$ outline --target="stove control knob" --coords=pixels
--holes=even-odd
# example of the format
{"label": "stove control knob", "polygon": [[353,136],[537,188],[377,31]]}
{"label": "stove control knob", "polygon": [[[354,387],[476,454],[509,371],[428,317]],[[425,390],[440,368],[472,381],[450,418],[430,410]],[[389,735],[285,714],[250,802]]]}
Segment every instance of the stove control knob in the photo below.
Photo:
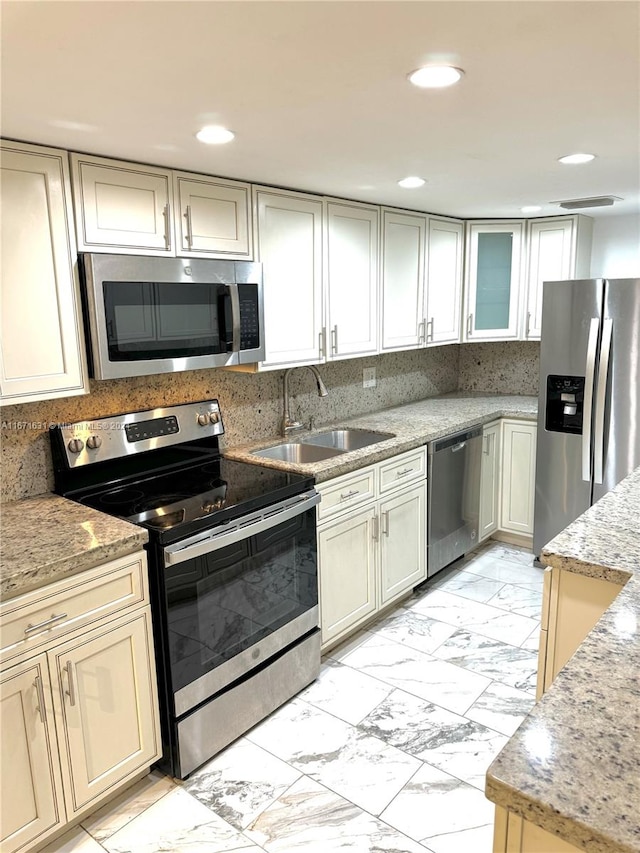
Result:
{"label": "stove control knob", "polygon": [[216,412],[211,412],[209,415],[209,422],[214,425],[218,423],[220,419],[219,414]]}
{"label": "stove control knob", "polygon": [[197,423],[201,426],[205,426],[209,424],[209,419],[207,415],[208,414],[198,414],[197,419]]}
{"label": "stove control knob", "polygon": [[69,441],[68,446],[69,451],[74,454],[78,454],[84,449],[84,443],[81,439],[75,438]]}
{"label": "stove control knob", "polygon": [[92,435],[88,437],[86,444],[87,448],[92,449],[98,449],[102,444],[102,438],[96,435]]}

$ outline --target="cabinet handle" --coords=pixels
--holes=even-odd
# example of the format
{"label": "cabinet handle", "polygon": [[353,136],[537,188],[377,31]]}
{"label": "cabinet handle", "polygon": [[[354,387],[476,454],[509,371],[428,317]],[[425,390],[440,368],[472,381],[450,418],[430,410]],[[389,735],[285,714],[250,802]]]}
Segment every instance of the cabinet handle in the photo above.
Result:
{"label": "cabinet handle", "polygon": [[379,541],[379,519],[377,515],[374,515],[372,521],[372,536],[374,541]]}
{"label": "cabinet handle", "polygon": [[489,451],[490,437],[488,434],[484,436],[484,446],[483,451],[485,455],[489,455]]}
{"label": "cabinet handle", "polygon": [[320,358],[324,358],[326,355],[325,349],[326,343],[326,327],[323,327],[319,334],[319,354]]}
{"label": "cabinet handle", "polygon": [[193,247],[193,233],[192,222],[191,209],[190,205],[187,205],[184,217],[186,220],[186,226],[187,228],[186,239],[191,250]]}
{"label": "cabinet handle", "polygon": [[76,694],[74,680],[73,662],[69,660],[63,669],[67,672],[68,684],[68,690],[64,692],[69,696],[69,702],[70,706],[75,706],[76,702]]}
{"label": "cabinet handle", "polygon": [[381,513],[382,521],[382,533],[388,537],[389,535],[389,511],[385,511]]}
{"label": "cabinet handle", "polygon": [[65,613],[58,615],[52,614],[51,618],[48,619],[34,625],[28,624],[23,633],[27,636],[31,634],[39,631],[58,622],[67,618],[67,614]]}
{"label": "cabinet handle", "polygon": [[331,332],[331,348],[332,354],[338,354],[338,327],[336,324]]}
{"label": "cabinet handle", "polygon": [[427,327],[426,319],[423,319],[418,325],[418,343],[424,343],[426,338],[426,325]]}
{"label": "cabinet handle", "polygon": [[397,472],[396,475],[397,478],[405,476],[413,472],[415,470],[412,468],[406,468]]}
{"label": "cabinet handle", "polygon": [[434,337],[434,317],[430,318],[428,322],[427,327],[429,331],[427,336],[428,340],[433,341]]}
{"label": "cabinet handle", "polygon": [[46,725],[46,710],[44,692],[41,676],[36,676],[33,685],[36,690],[38,702],[36,709],[38,712],[42,723]]}
{"label": "cabinet handle", "polygon": [[340,494],[340,500],[343,501],[348,500],[357,495],[360,494],[359,490],[352,490],[348,492]]}
{"label": "cabinet handle", "polygon": [[471,336],[472,332],[473,318],[473,313],[468,314],[467,323],[467,336]]}
{"label": "cabinet handle", "polygon": [[170,227],[169,229],[170,220],[169,203],[167,202],[164,207],[163,211],[164,223],[164,233],[166,248],[169,249],[171,248],[170,237]]}
{"label": "cabinet handle", "polygon": [[531,313],[530,311],[527,312],[525,337],[528,338],[530,333],[530,329]]}

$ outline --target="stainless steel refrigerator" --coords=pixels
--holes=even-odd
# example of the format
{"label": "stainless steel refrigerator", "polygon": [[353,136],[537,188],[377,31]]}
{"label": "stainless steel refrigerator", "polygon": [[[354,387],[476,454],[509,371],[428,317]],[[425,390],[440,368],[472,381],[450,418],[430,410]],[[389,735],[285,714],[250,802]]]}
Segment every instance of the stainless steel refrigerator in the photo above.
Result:
{"label": "stainless steel refrigerator", "polygon": [[541,350],[534,528],[534,553],[539,556],[543,546],[640,464],[640,279],[594,279],[544,283]]}

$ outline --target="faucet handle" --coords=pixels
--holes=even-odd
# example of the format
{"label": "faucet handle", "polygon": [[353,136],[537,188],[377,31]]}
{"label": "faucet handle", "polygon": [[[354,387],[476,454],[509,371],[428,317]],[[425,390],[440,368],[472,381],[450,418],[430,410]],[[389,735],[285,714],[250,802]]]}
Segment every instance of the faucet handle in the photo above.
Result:
{"label": "faucet handle", "polygon": [[286,435],[291,432],[300,430],[304,429],[304,424],[298,421],[292,420],[288,418],[283,421],[283,434]]}

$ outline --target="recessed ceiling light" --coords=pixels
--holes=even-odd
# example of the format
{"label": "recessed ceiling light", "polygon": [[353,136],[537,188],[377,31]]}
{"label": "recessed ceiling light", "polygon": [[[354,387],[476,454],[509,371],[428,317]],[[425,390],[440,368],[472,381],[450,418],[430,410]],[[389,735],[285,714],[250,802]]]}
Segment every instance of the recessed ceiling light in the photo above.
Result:
{"label": "recessed ceiling light", "polygon": [[406,188],[419,188],[425,184],[425,180],[417,176],[410,176],[405,178],[398,181],[399,186]]}
{"label": "recessed ceiling light", "polygon": [[200,141],[207,144],[224,144],[229,142],[234,139],[235,134],[231,131],[221,126],[215,125],[209,125],[204,127],[196,133],[196,138]]}
{"label": "recessed ceiling light", "polygon": [[538,212],[542,209],[541,206],[533,205],[528,205],[530,206],[525,206],[521,208],[521,212],[526,213],[533,213]]}
{"label": "recessed ceiling light", "polygon": [[459,81],[465,72],[461,69],[453,66],[443,65],[432,65],[423,67],[412,72],[408,75],[408,79],[412,84],[421,88],[437,88],[446,87],[454,84]]}
{"label": "recessed ceiling light", "polygon": [[565,164],[583,164],[591,161],[595,159],[595,155],[592,154],[582,153],[573,154],[564,156],[558,158],[558,162]]}

